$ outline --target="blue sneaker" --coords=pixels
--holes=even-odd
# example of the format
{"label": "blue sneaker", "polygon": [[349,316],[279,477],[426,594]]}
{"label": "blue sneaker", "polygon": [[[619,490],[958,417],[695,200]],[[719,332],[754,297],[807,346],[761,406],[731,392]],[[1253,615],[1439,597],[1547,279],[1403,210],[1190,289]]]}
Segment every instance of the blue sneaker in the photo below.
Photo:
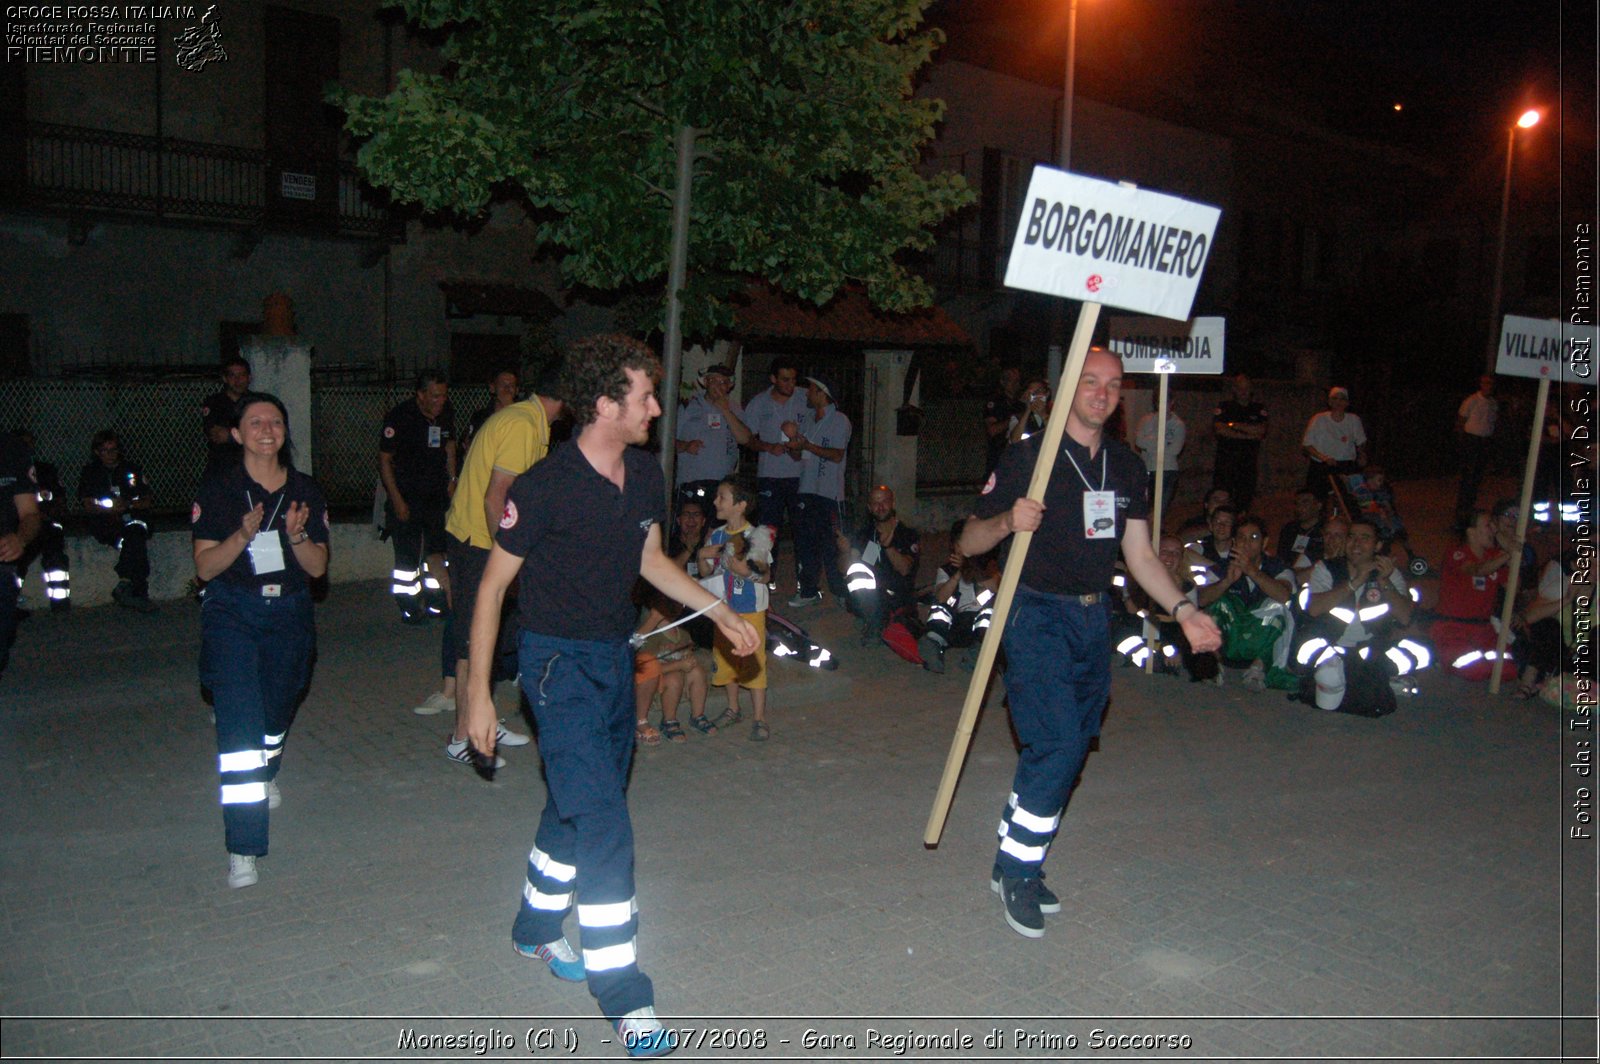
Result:
{"label": "blue sneaker", "polygon": [[670,1054],[677,1049],[677,1038],[674,1032],[664,1028],[657,1017],[653,1006],[646,1006],[627,1013],[616,1021],[615,1026],[627,1054],[634,1058],[662,1057]]}
{"label": "blue sneaker", "polygon": [[562,980],[572,982],[584,982],[587,975],[582,961],[564,937],[548,944],[534,946],[513,942],[514,950],[523,957],[545,961],[553,975]]}

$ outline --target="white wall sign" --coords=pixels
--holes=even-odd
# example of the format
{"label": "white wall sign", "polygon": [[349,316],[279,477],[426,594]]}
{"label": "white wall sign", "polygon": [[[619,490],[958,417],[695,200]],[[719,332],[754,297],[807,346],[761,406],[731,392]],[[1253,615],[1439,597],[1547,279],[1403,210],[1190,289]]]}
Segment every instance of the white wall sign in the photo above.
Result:
{"label": "white wall sign", "polygon": [[282,198],[311,201],[317,198],[317,180],[315,175],[286,171],[280,171],[280,194]]}
{"label": "white wall sign", "polygon": [[1597,330],[1593,325],[1576,325],[1552,319],[1536,319],[1506,314],[1499,345],[1495,370],[1497,374],[1596,386],[1594,364]]}
{"label": "white wall sign", "polygon": [[1225,319],[1221,317],[1198,317],[1185,322],[1161,318],[1122,316],[1108,319],[1109,349],[1121,357],[1125,373],[1221,374],[1224,370]]}
{"label": "white wall sign", "polygon": [[1008,287],[1051,294],[1178,320],[1187,319],[1212,246],[1220,209],[1184,199],[1086,177],[1045,166],[1034,167],[1005,278]]}

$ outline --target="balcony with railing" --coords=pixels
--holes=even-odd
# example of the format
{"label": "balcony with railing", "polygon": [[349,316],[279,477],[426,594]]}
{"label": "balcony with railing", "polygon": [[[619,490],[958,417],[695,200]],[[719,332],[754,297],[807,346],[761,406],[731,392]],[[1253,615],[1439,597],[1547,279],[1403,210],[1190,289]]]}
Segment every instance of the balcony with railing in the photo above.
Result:
{"label": "balcony with railing", "polygon": [[277,157],[261,150],[58,124],[29,122],[4,136],[0,154],[0,198],[9,204],[49,210],[127,214],[178,223],[227,225],[260,230],[294,230],[342,238],[402,241],[404,225],[392,215],[382,194],[370,188],[348,162]]}

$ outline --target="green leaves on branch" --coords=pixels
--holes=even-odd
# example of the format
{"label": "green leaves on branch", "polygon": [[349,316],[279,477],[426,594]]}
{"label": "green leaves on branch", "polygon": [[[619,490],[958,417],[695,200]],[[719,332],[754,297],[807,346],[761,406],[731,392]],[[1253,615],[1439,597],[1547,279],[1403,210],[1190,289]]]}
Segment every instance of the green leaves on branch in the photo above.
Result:
{"label": "green leaves on branch", "polygon": [[[369,181],[429,210],[477,214],[500,192],[512,187],[540,212],[539,239],[564,250],[563,269],[569,282],[608,290],[658,280],[667,270],[675,131],[683,123],[698,130],[690,234],[690,276],[732,273],[757,275],[800,297],[822,303],[847,282],[863,282],[875,304],[905,310],[928,302],[929,288],[897,261],[904,251],[929,247],[931,226],[972,199],[958,175],[922,173],[921,152],[941,117],[942,103],[912,97],[912,79],[939,43],[938,31],[920,31],[923,0],[409,0],[402,5],[414,23],[449,33],[440,75],[406,71],[384,98],[338,93],[351,132],[364,139],[357,161]],[[726,285],[692,284],[687,296],[692,320],[716,321]]]}

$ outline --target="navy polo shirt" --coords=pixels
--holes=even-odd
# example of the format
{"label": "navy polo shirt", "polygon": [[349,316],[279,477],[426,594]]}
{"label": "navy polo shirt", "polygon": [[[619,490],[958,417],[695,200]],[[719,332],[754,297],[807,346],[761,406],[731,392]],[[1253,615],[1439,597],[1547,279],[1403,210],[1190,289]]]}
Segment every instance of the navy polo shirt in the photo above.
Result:
{"label": "navy polo shirt", "polygon": [[284,528],[290,503],[300,503],[311,507],[304,530],[312,541],[321,544],[329,543],[329,517],[325,498],[314,479],[291,468],[285,485],[276,492],[269,492],[249,476],[242,463],[221,468],[206,476],[198,489],[191,515],[192,539],[222,542],[237,532],[246,513],[258,503],[265,507],[260,531],[277,531],[285,568],[272,573],[256,575],[248,547],[214,580],[255,591],[266,585],[279,584],[285,595],[308,588],[308,577],[298,563]]}
{"label": "navy polo shirt", "polygon": [[393,455],[395,481],[408,503],[414,505],[422,500],[411,496],[425,497],[434,501],[447,500],[449,495],[449,477],[445,444],[455,439],[453,408],[447,400],[438,418],[431,421],[423,415],[414,398],[409,398],[393,408],[385,417],[379,447],[381,452]]}
{"label": "navy polo shirt", "polygon": [[[1063,433],[1061,454],[1056,458],[1045,493],[1042,525],[1034,534],[1019,582],[1034,590],[1054,594],[1088,594],[1108,591],[1128,520],[1149,520],[1148,475],[1142,461],[1122,441],[1103,438],[1099,452],[1091,458],[1087,449]],[[1018,498],[1025,496],[1044,438],[1041,433],[1008,446],[976,506],[976,516],[985,520],[1009,510]],[[1103,482],[1104,490],[1115,491],[1115,537],[1091,540],[1084,537],[1083,500],[1086,489],[1100,490]],[[1001,545],[1007,554],[1012,541],[1009,536]]]}
{"label": "navy polo shirt", "polygon": [[17,531],[21,516],[17,513],[14,496],[21,494],[35,494],[37,490],[29,452],[22,442],[9,434],[0,435],[0,535],[9,535]]}
{"label": "navy polo shirt", "polygon": [[123,460],[114,467],[106,467],[101,461],[95,460],[85,464],[80,474],[78,490],[78,498],[100,499],[112,496],[113,492],[124,499],[130,501],[143,498],[148,494],[147,483],[138,464]]}
{"label": "navy polo shirt", "polygon": [[242,448],[229,437],[224,443],[219,444],[210,442],[209,431],[213,426],[230,430],[237,427],[237,402],[225,390],[208,397],[203,403],[201,409],[203,431],[207,433],[206,442],[210,456],[214,459],[240,456]]}
{"label": "navy polo shirt", "polygon": [[519,585],[519,625],[534,633],[577,640],[624,641],[635,628],[636,612],[630,595],[639,575],[642,550],[652,525],[665,525],[664,480],[655,457],[634,446],[624,451],[624,485],[622,490],[594,469],[575,442],[566,441],[512,483],[495,541],[502,549],[524,560]]}

